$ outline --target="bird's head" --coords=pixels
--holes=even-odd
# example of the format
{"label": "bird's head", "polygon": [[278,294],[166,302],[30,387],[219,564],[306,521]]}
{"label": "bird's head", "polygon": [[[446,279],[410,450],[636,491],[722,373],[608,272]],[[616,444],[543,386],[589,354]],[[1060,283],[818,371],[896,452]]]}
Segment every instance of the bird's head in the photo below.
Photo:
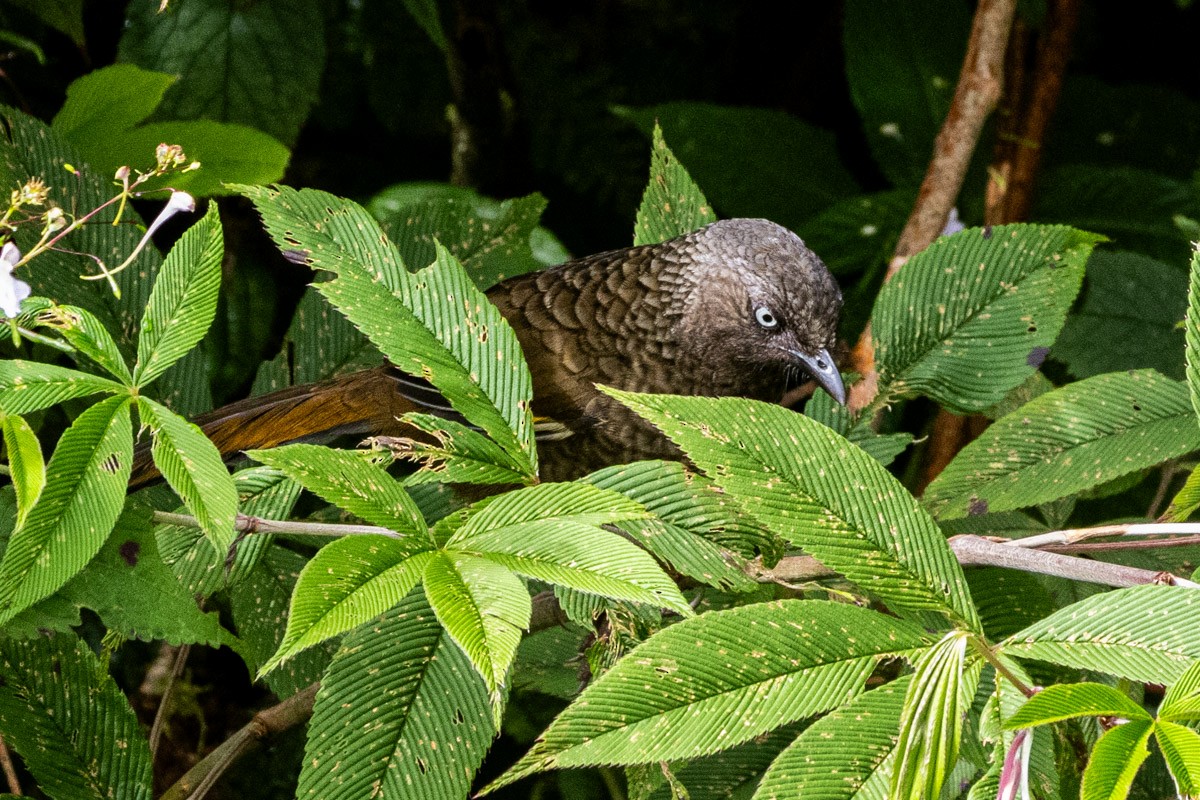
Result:
{"label": "bird's head", "polygon": [[698,364],[711,365],[721,378],[743,372],[747,382],[768,387],[808,374],[838,402],[845,403],[846,391],[832,354],[842,302],[841,290],[823,262],[794,233],[772,222],[754,219],[734,219],[716,222],[688,236],[689,264],[684,280],[688,288],[677,328],[682,351]]}

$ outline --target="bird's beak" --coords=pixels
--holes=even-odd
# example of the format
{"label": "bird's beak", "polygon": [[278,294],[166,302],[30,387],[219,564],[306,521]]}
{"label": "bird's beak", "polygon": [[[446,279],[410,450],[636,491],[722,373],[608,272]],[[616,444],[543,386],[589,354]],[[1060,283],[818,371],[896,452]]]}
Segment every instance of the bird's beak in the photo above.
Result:
{"label": "bird's beak", "polygon": [[843,406],[846,402],[846,389],[839,371],[832,357],[826,349],[821,349],[814,354],[810,354],[795,350],[789,351],[795,356],[802,361],[806,369],[817,383],[835,400]]}

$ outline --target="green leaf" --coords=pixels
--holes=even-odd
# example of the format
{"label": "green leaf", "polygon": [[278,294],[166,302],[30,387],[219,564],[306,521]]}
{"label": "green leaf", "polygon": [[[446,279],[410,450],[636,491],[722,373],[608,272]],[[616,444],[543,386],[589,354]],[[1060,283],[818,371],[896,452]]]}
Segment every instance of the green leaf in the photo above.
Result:
{"label": "green leaf", "polygon": [[315,445],[297,444],[266,450],[246,451],[251,458],[281,471],[313,493],[374,525],[386,528],[426,544],[430,542],[424,519],[404,487],[377,464],[367,459],[372,455],[365,451],[342,451]]}
{"label": "green leaf", "polygon": [[939,611],[974,629],[979,625],[962,573],[937,526],[899,482],[867,454],[821,424],[778,406],[741,399],[639,395],[605,390],[665,432],[716,484],[739,500],[753,516],[830,567],[899,609]]}
{"label": "green leaf", "polygon": [[1134,778],[1141,765],[1149,755],[1147,742],[1154,727],[1153,721],[1135,720],[1114,727],[1104,733],[1093,748],[1083,775],[1080,796],[1082,800],[1122,800],[1128,796]]}
{"label": "green leaf", "polygon": [[245,124],[269,134],[287,144],[294,142],[317,97],[325,60],[325,16],[316,0],[270,0],[249,5],[230,5],[222,0],[200,0],[175,6],[160,15],[155,4],[139,4],[128,9],[126,26],[119,45],[118,59],[148,69],[182,76],[166,95],[156,114],[159,119],[183,120],[206,119]]}
{"label": "green leaf", "polygon": [[979,683],[982,661],[968,658],[968,632],[956,631],[947,635],[936,645],[925,651],[916,662],[912,681],[908,687],[900,723],[900,734],[896,747],[898,761],[893,770],[889,798],[937,798],[957,759],[964,720]]}
{"label": "green leaf", "polygon": [[86,608],[94,611],[107,629],[126,637],[149,641],[159,640],[175,644],[229,645],[241,650],[236,638],[222,627],[217,611],[205,612],[198,607],[195,596],[182,585],[162,559],[146,509],[130,509],[122,513],[106,543],[84,569],[53,595],[16,616],[4,626],[9,635],[36,637],[46,630],[69,632],[70,628],[81,624],[80,610]]}
{"label": "green leaf", "polygon": [[1138,681],[1168,685],[1175,682],[1200,655],[1200,627],[1191,623],[1200,599],[1195,592],[1177,587],[1145,585],[1094,595],[1064,608],[1007,639],[1000,648],[1005,654],[1022,658],[1032,658],[1081,669],[1089,669]]}
{"label": "green leaf", "polygon": [[161,142],[180,145],[190,161],[200,161],[202,170],[175,173],[146,182],[140,189],[151,191],[168,187],[202,196],[228,193],[222,182],[264,183],[281,179],[290,154],[285,146],[270,136],[247,126],[206,120],[183,122],[145,122],[154,112],[178,76],[143,70],[131,64],[119,64],[95,70],[75,80],[67,89],[67,99],[52,123],[52,128],[77,147],[90,167],[99,174],[112,176],[121,165],[146,171],[155,163],[155,149]]}
{"label": "green leaf", "polygon": [[484,791],[491,791],[536,771],[599,764],[635,764],[702,756],[741,743],[781,725],[837,707],[857,694],[880,658],[906,656],[925,641],[919,628],[863,608],[820,601],[782,601],[704,614],[658,632],[596,680],[547,729],[534,746],[516,765]]}
{"label": "green leaf", "polygon": [[1200,714],[1200,659],[1192,664],[1180,678],[1168,688],[1159,706],[1158,713],[1159,719],[1173,720],[1177,721],[1193,719]]}
{"label": "green leaf", "polygon": [[259,675],[270,672],[283,661],[311,646],[343,633],[379,615],[399,602],[420,580],[426,565],[437,553],[417,549],[413,543],[380,535],[350,535],[323,547],[308,563],[297,580],[288,617],[287,629],[277,653],[260,668]]}
{"label": "green leaf", "polygon": [[620,494],[583,482],[541,484],[506,493],[477,504],[471,514],[448,542],[449,546],[466,546],[484,534],[510,532],[514,529],[530,525],[570,522],[583,525],[599,526],[648,516],[646,509],[640,504]]}
{"label": "green leaf", "polygon": [[468,795],[473,778],[494,736],[486,688],[459,647],[455,645],[429,608],[423,592],[415,591],[372,624],[349,634],[323,679],[308,730],[308,739],[296,797],[323,800],[354,800],[375,794],[384,797],[417,797],[429,800],[461,800]]}
{"label": "green leaf", "polygon": [[496,308],[473,286],[461,267],[444,248],[439,248],[436,263],[412,275],[398,263],[396,252],[361,207],[318,191],[243,187],[238,190],[254,201],[276,243],[287,253],[302,252],[314,266],[337,273],[335,280],[317,284],[317,289],[370,338],[397,368],[430,381],[468,421],[480,427],[532,475],[537,470],[531,409],[531,378],[512,329]]}
{"label": "green leaf", "polygon": [[77,800],[149,800],[152,796],[150,751],[137,719],[124,696],[97,657],[74,635],[61,633],[49,638],[41,637],[26,641],[0,640],[0,723],[6,742],[22,756],[25,764],[47,796]]}
{"label": "green leaf", "polygon": [[1183,378],[1184,333],[1178,328],[1187,308],[1187,276],[1178,267],[1134,253],[1096,251],[1088,261],[1082,306],[1069,316],[1051,353],[1052,357],[1065,363],[1074,376],[1084,378],[1107,372],[1141,368],[1154,368],[1173,378]]}
{"label": "green leaf", "polygon": [[934,140],[949,109],[963,60],[964,44],[969,38],[971,23],[967,5],[955,0],[929,0],[883,5],[866,0],[852,0],[845,5],[843,29],[847,79],[876,163],[895,186],[918,186],[923,179],[934,147]]}
{"label": "green leaf", "polygon": [[57,590],[84,567],[105,543],[123,506],[133,455],[129,397],[113,397],[96,404],[81,414],[62,436],[47,467],[45,489],[25,520],[24,526],[14,533],[0,565],[0,624]]}
{"label": "green leaf", "polygon": [[709,585],[726,590],[747,591],[758,585],[746,575],[747,564],[734,553],[751,556],[757,551],[766,551],[768,563],[774,563],[778,543],[726,495],[718,493],[709,479],[687,471],[683,465],[673,462],[646,461],[611,467],[591,474],[585,480],[594,485],[622,493],[655,514],[656,519],[624,521],[620,525],[653,554],[680,573]]}
{"label": "green leaf", "polygon": [[[459,261],[476,286],[483,291],[503,279],[542,267],[530,246],[534,232],[540,230],[538,222],[546,206],[546,199],[540,193],[496,203],[462,188],[453,193],[429,190],[420,194],[411,185],[400,185],[373,200],[370,208],[391,240],[395,242],[404,263],[411,265],[427,265],[437,258],[435,242],[441,242]],[[406,194],[426,197],[419,201],[398,205]],[[568,257],[564,253],[550,263],[558,263]]]}
{"label": "green leaf", "polygon": [[426,564],[422,580],[426,596],[439,621],[450,636],[467,655],[475,669],[484,678],[495,714],[494,722],[499,729],[507,673],[515,656],[523,632],[529,627],[532,605],[528,591],[523,582],[503,566],[481,558],[440,552]]}
{"label": "green leaf", "polygon": [[1125,694],[1110,686],[1094,683],[1077,683],[1050,686],[1032,697],[1012,716],[1004,724],[1005,729],[1011,730],[1035,726],[1083,716],[1107,716],[1151,720],[1152,716]]}
{"label": "green leaf", "polygon": [[109,332],[89,310],[76,306],[53,306],[37,316],[38,325],[57,330],[76,351],[86,356],[124,384],[131,385],[133,381],[120,348]]}
{"label": "green leaf", "polygon": [[683,235],[716,221],[716,217],[700,189],[691,178],[687,171],[666,145],[661,128],[656,120],[653,127],[650,178],[642,199],[635,224],[634,245],[654,244]]}
{"label": "green leaf", "polygon": [[11,481],[15,490],[17,510],[15,527],[21,527],[45,486],[46,469],[39,441],[31,426],[22,417],[12,414],[0,414],[0,425],[2,429],[5,452]]}
{"label": "green leaf", "polygon": [[123,393],[127,391],[120,383],[67,368],[19,359],[0,359],[0,409],[9,414],[25,414],[47,408],[65,401],[83,397],[102,392]]}
{"label": "green leaf", "polygon": [[866,786],[879,783],[886,775],[896,743],[903,703],[910,678],[903,678],[864,693],[834,710],[811,725],[776,759],[763,776],[753,800],[835,800],[869,796]]}
{"label": "green leaf", "polygon": [[[1184,484],[1173,498],[1168,508],[1163,514],[1160,521],[1167,522],[1184,522],[1191,518],[1200,507],[1200,469],[1193,469],[1189,474]],[[1195,408],[1195,396],[1193,392],[1193,408]]]}
{"label": "green leaf", "polygon": [[688,165],[688,172],[703,189],[716,210],[726,217],[769,218],[793,230],[816,212],[858,191],[854,179],[842,165],[834,134],[774,109],[732,107],[693,102],[674,102],[648,107],[615,109],[619,115],[632,121],[650,139],[656,123],[660,125],[677,160]]}
{"label": "green leaf", "polygon": [[1186,377],[1193,410],[1200,417],[1200,245],[1193,252],[1190,265],[1188,299],[1185,324],[1186,350]]}
{"label": "green leaf", "polygon": [[938,240],[910,260],[880,291],[871,318],[880,377],[881,402],[920,392],[958,412],[978,412],[1000,401],[1039,367],[1062,326],[1082,280],[1084,263],[1100,237],[1061,226],[1014,225],[965,230]]}
{"label": "green leaf", "polygon": [[1200,734],[1188,727],[1160,719],[1154,726],[1155,738],[1176,784],[1178,794],[1182,797],[1194,797],[1200,795]]}
{"label": "green leaf", "polygon": [[237,510],[237,492],[218,450],[199,428],[158,403],[145,397],[137,397],[139,417],[152,431],[151,453],[154,463],[197,521],[217,554],[225,554],[234,541],[234,523]]}
{"label": "green leaf", "polygon": [[945,519],[1028,507],[1065,497],[1200,448],[1200,427],[1188,402],[1186,386],[1150,370],[1096,376],[1041,395],[995,423],[960,452],[927,489],[923,501],[935,516]]}
{"label": "green leaf", "polygon": [[217,206],[214,202],[204,217],[188,229],[167,255],[160,270],[139,328],[138,360],[133,379],[142,388],[159,376],[201,341],[215,317],[221,277],[221,264],[224,250],[223,237]]}
{"label": "green leaf", "polygon": [[404,479],[407,486],[428,483],[459,483],[501,485],[526,483],[530,478],[522,472],[522,467],[492,440],[473,429],[455,421],[418,413],[408,413],[403,416],[403,421],[433,437],[437,444],[430,444],[414,439],[403,440],[404,451],[397,451],[395,442],[391,446],[396,457],[417,461],[422,468]]}

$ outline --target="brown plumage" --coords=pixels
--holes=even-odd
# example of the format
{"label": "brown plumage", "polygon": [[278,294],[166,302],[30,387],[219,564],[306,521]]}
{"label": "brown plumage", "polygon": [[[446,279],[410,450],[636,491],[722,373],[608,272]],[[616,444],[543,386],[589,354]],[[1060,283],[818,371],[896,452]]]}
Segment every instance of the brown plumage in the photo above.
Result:
{"label": "brown plumage", "polygon": [[[679,451],[647,423],[595,389],[597,383],[634,391],[716,396],[737,396],[777,402],[789,384],[810,376],[841,402],[845,389],[831,357],[842,294],[824,264],[792,232],[764,220],[735,219],[719,222],[667,242],[601,253],[501,282],[487,293],[516,332],[533,376],[535,416],[553,421],[551,434],[538,438],[542,480],[567,480],[607,465],[648,458],[679,458]],[[395,418],[408,411],[435,409],[441,398],[387,366],[242,401],[207,414],[196,421],[224,454],[338,433],[403,434]],[[156,475],[144,464],[134,472],[135,485]]]}

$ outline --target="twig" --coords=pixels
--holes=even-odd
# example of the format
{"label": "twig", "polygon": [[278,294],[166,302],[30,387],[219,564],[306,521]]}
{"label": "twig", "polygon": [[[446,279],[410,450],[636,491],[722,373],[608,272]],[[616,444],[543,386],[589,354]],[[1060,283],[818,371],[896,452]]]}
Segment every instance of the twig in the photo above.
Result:
{"label": "twig", "polygon": [[998,673],[1004,677],[1026,697],[1031,697],[1039,691],[1027,685],[1006,666],[996,655],[986,641],[975,635],[970,635],[967,640],[974,648]]}
{"label": "twig", "polygon": [[[319,523],[285,520],[274,520],[240,514],[235,519],[234,530],[244,534],[265,533],[276,534],[297,534],[336,537],[348,535],[380,535],[402,539],[406,537],[392,530],[376,526],[329,523]],[[201,527],[194,516],[169,512],[155,511],[152,518],[155,523],[173,525],[181,527]]]}
{"label": "twig", "polygon": [[249,723],[225,741],[194,766],[162,795],[160,800],[200,800],[230,764],[264,739],[303,723],[311,716],[319,684],[315,683],[278,704],[257,713]]}
{"label": "twig", "polygon": [[1200,589],[1200,584],[1166,573],[1017,547],[971,535],[961,535],[950,538],[951,549],[962,566],[995,566],[1122,588],[1147,584],[1163,584]]}
{"label": "twig", "polygon": [[1065,553],[1082,553],[1148,549],[1159,549],[1195,545],[1200,544],[1200,536],[1184,536],[1176,538],[1135,541],[1123,541],[1092,543],[1083,543],[1071,545],[1049,545],[1041,548],[1048,552]]}
{"label": "twig", "polygon": [[165,685],[149,735],[149,746],[152,760],[155,758],[166,720],[169,715],[170,705],[174,688],[183,671],[190,652],[190,644],[184,644],[175,649],[171,670],[167,677]]}
{"label": "twig", "polygon": [[1166,498],[1172,480],[1177,473],[1177,462],[1173,460],[1163,465],[1161,470],[1159,483],[1154,497],[1146,513],[1146,517],[1153,519],[1159,517],[1159,510]]}
{"label": "twig", "polygon": [[9,750],[4,740],[2,735],[0,735],[0,769],[2,769],[6,780],[9,793],[18,796],[23,795],[17,773]]}
{"label": "twig", "polygon": [[[951,107],[935,141],[934,154],[919,192],[918,199],[899,240],[885,277],[889,280],[912,255],[926,248],[942,231],[959,192],[986,118],[1000,97],[1005,50],[1017,0],[981,0],[976,11],[966,56]],[[850,390],[850,407],[857,410],[866,407],[878,394],[878,376],[875,363],[871,329],[868,323],[852,353],[852,369],[864,377]]]}
{"label": "twig", "polygon": [[1012,540],[1006,544],[1012,547],[1029,549],[1042,548],[1051,545],[1072,545],[1091,539],[1115,536],[1152,536],[1175,535],[1189,536],[1200,535],[1200,523],[1123,523],[1076,529],[1066,529]]}

